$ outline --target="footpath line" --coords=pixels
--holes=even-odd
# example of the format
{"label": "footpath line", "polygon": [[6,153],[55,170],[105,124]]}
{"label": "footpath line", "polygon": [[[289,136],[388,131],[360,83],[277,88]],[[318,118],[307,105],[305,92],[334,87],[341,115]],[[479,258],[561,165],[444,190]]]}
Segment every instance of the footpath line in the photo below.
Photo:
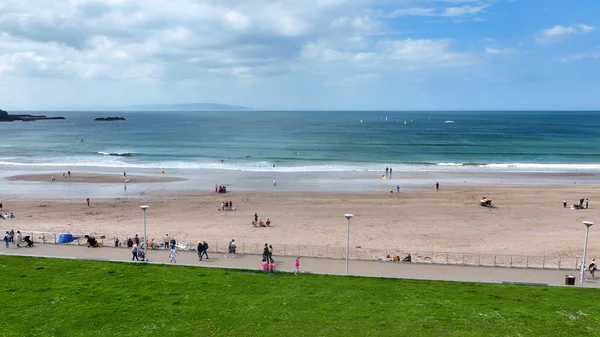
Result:
{"label": "footpath line", "polygon": [[[543,285],[562,286],[565,282],[565,272],[576,277],[579,285],[579,274],[575,271],[507,268],[496,268],[469,266],[415,264],[392,262],[351,260],[349,264],[349,276],[395,278],[425,280],[496,283],[531,285]],[[0,254],[38,257],[120,262],[130,262],[131,254],[128,249],[122,249],[109,247],[89,248],[82,246],[45,244],[37,244],[33,248],[0,248]],[[196,252],[181,251],[176,265],[203,267],[260,270],[261,256],[255,255],[239,255],[235,257],[225,257],[221,254],[211,253],[209,259],[199,260]],[[300,267],[301,273],[307,273],[337,275],[345,275],[345,260],[334,260],[319,258],[301,258]],[[295,258],[286,256],[274,256],[277,270],[284,272],[293,272]],[[168,250],[148,250],[148,257],[151,264],[169,264]],[[600,280],[589,277],[584,282],[585,287],[600,287]]]}

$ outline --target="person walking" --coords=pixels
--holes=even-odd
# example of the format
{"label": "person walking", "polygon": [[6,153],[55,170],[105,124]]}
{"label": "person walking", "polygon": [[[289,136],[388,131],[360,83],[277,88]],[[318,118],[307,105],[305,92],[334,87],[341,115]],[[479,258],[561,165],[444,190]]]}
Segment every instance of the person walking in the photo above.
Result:
{"label": "person walking", "polygon": [[138,247],[139,247],[137,243],[134,243],[134,244],[131,251],[132,253],[132,261],[137,260],[135,261],[139,261],[138,256]]}
{"label": "person walking", "polygon": [[68,172],[68,176],[70,179],[71,175],[71,173],[69,170]]}
{"label": "person walking", "polygon": [[273,256],[273,249],[272,245],[269,245],[268,253],[268,257],[270,261],[273,261],[272,254]]}
{"label": "person walking", "polygon": [[269,250],[268,245],[266,242],[264,247],[263,254],[263,259],[268,259],[269,257]]}
{"label": "person walking", "polygon": [[201,256],[201,261],[203,256],[205,256],[207,260],[208,259],[209,259],[207,252],[207,251],[209,247],[209,245],[205,242],[207,241],[203,241],[203,244]]}
{"label": "person walking", "polygon": [[126,171],[124,171],[124,178],[128,177],[127,176]]}
{"label": "person walking", "polygon": [[294,264],[295,270],[294,269],[294,273],[295,277],[299,272],[300,264],[300,257],[297,257]]}
{"label": "person walking", "polygon": [[436,182],[436,190],[439,190],[439,182]]}
{"label": "person walking", "polygon": [[231,256],[235,257],[236,251],[236,244],[234,239],[232,239],[228,246],[228,253],[226,254],[225,255],[226,258],[230,256]]}
{"label": "person walking", "polygon": [[6,233],[4,237],[5,244],[6,248],[9,248],[10,238],[10,236],[9,231],[6,231]]}
{"label": "person walking", "polygon": [[1,201],[0,203],[0,210],[4,209],[3,208],[3,205]]}
{"label": "person walking", "polygon": [[87,206],[90,207],[90,198],[87,198],[86,203],[87,201]]}
{"label": "person walking", "polygon": [[20,247],[20,245],[22,237],[20,231],[17,231],[16,234],[16,241],[15,239],[17,247]]}
{"label": "person walking", "polygon": [[10,233],[9,231],[10,238],[10,242],[14,243],[14,238],[15,234],[14,229],[11,229]]}
{"label": "person walking", "polygon": [[199,261],[202,261],[202,257],[203,247],[202,241],[198,241],[197,249],[197,253],[199,258]]}
{"label": "person walking", "polygon": [[589,199],[586,199],[585,204],[585,208],[588,209],[589,203]]}
{"label": "person walking", "polygon": [[170,263],[176,263],[176,256],[179,255],[179,254],[175,248],[171,248],[169,252],[170,259]]}

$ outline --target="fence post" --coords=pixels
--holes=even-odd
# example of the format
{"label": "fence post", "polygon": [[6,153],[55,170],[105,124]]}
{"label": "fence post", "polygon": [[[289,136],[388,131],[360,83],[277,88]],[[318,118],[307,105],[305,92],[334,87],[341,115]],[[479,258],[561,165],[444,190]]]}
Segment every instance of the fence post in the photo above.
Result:
{"label": "fence post", "polygon": [[326,246],[326,258],[329,258],[328,251],[328,246]]}
{"label": "fence post", "polygon": [[481,254],[478,254],[478,266],[482,265],[481,264],[480,262],[481,256]]}
{"label": "fence post", "polygon": [[[496,267],[496,260],[497,256],[498,255],[494,254],[494,262],[493,266]],[[511,257],[511,262],[512,260],[512,255]],[[512,265],[512,262],[511,263]]]}
{"label": "fence post", "polygon": [[466,264],[465,263],[465,255],[463,252],[462,257],[462,265]]}
{"label": "fence post", "polygon": [[545,269],[545,254],[543,257],[542,269]]}
{"label": "fence post", "polygon": [[287,245],[284,245],[284,256],[287,256]]}
{"label": "fence post", "polygon": [[513,258],[511,254],[510,265],[511,269],[512,268],[513,262]]}
{"label": "fence post", "polygon": [[[449,253],[447,253],[446,258],[446,265],[450,264],[449,263]],[[402,254],[401,257],[403,256]]]}
{"label": "fence post", "polygon": [[219,252],[218,247],[218,241],[216,241],[216,247],[215,252],[218,253]]}
{"label": "fence post", "polygon": [[561,264],[562,258],[559,257],[558,268],[559,271],[561,268]]}
{"label": "fence post", "polygon": [[578,266],[579,265],[578,261],[578,257],[576,257],[576,259],[575,270],[579,269]]}
{"label": "fence post", "polygon": [[529,268],[528,264],[529,258],[529,256],[526,256],[526,268]]}
{"label": "fence post", "polygon": [[54,236],[54,244],[57,244],[56,235],[55,233]]}
{"label": "fence post", "polygon": [[45,244],[45,233],[43,233],[42,236],[43,243]]}

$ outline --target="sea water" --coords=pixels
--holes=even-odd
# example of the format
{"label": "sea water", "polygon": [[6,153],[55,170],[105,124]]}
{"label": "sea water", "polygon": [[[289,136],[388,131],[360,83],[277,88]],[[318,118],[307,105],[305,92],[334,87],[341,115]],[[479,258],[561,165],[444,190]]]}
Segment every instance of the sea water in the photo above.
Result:
{"label": "sea water", "polygon": [[[225,112],[34,112],[51,116],[65,116],[66,120],[0,123],[0,169],[23,168],[39,170],[74,167],[87,168],[92,171],[104,168],[117,169],[195,170],[265,172],[337,172],[380,171],[392,166],[395,172],[453,171],[600,172],[600,112],[513,112],[489,111],[451,112],[329,111],[325,112],[261,111]],[[124,116],[127,121],[94,121],[95,117]]]}

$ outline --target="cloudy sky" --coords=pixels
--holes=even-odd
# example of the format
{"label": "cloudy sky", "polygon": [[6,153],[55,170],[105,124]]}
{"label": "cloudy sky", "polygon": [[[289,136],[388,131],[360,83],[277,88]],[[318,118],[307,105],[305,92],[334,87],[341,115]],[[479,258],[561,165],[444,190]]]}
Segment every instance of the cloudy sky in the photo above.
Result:
{"label": "cloudy sky", "polygon": [[213,102],[244,105],[262,109],[600,109],[600,1],[596,0],[88,0],[1,0],[0,5],[0,109],[23,109],[62,107],[116,106],[159,103]]}

